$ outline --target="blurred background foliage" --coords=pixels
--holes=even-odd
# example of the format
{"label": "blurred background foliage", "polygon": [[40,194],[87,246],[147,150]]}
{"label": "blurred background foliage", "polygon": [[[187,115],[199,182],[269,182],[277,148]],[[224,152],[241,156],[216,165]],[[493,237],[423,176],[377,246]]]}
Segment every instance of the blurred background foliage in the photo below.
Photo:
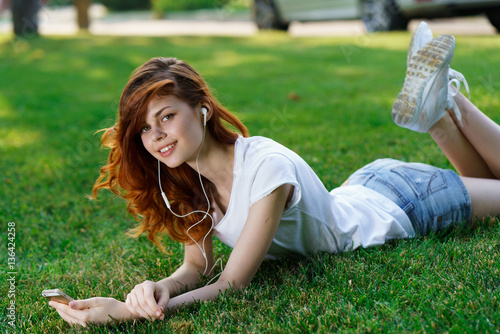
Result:
{"label": "blurred background foliage", "polygon": [[[185,11],[203,9],[223,8],[228,7],[234,9],[242,8],[246,8],[250,7],[250,0],[187,0],[183,1],[173,0],[150,0],[153,12],[156,17],[163,17],[167,13],[173,11]],[[117,1],[119,0],[112,0]]]}
{"label": "blurred background foliage", "polygon": [[251,4],[251,0],[185,0],[181,1],[177,0],[152,0],[148,1],[138,0],[100,0],[99,2],[111,11],[119,11],[142,10],[151,9],[156,13],[164,13],[172,11],[185,11],[203,9],[221,8],[222,7],[229,6],[232,8],[249,8]]}
{"label": "blurred background foliage", "polygon": [[12,9],[12,18],[14,30],[16,37],[29,38],[39,35],[39,13],[42,7],[46,6],[54,9],[60,7],[66,7],[74,5],[77,13],[77,23],[80,30],[88,32],[89,26],[91,25],[90,8],[93,4],[99,4],[105,7],[109,12],[140,11],[152,11],[152,17],[158,19],[166,18],[171,13],[201,10],[211,10],[233,12],[240,10],[248,10],[252,5],[252,0],[152,0],[148,1],[138,0],[100,0],[96,1],[92,0],[0,0],[0,15],[7,8]]}

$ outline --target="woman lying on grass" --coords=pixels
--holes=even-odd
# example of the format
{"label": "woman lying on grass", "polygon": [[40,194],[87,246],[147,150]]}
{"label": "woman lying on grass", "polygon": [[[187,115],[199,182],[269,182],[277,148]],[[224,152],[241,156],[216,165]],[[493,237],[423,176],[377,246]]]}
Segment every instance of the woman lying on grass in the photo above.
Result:
{"label": "woman lying on grass", "polygon": [[[249,137],[246,128],[213,97],[204,81],[190,66],[176,59],[153,58],[137,70],[128,83],[121,97],[118,122],[103,134],[103,143],[111,149],[109,159],[94,187],[93,196],[102,188],[108,188],[128,201],[128,212],[143,218],[134,234],[148,233],[148,238],[161,247],[158,238],[159,232],[166,232],[174,239],[185,244],[184,262],[171,276],[157,282],[146,281],[134,287],[125,302],[101,297],[72,301],[69,306],[52,301],[48,303],[69,323],[81,324],[145,318],[163,320],[168,311],[197,300],[210,300],[229,289],[239,290],[248,286],[264,259],[297,254],[307,255],[325,251],[334,253],[382,244],[391,239],[412,237],[443,229],[451,224],[500,215],[500,128],[457,91],[458,80],[465,81],[459,73],[449,68],[454,48],[454,38],[448,34],[433,38],[426,24],[421,24],[413,36],[409,51],[407,76],[403,88],[394,105],[393,118],[398,125],[421,132],[429,132],[459,173],[417,163],[406,163],[390,159],[377,160],[357,171],[340,187],[328,192],[310,167],[294,152],[267,138]],[[225,268],[217,279],[200,288],[200,274],[210,275],[213,264],[212,235],[233,248]],[[226,121],[241,133],[236,133],[225,126]]]}

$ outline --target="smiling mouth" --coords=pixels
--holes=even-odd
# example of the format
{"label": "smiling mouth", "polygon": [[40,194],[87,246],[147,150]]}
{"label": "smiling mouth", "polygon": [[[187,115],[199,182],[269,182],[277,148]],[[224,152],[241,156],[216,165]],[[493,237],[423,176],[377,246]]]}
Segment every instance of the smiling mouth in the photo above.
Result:
{"label": "smiling mouth", "polygon": [[176,143],[176,142],[166,146],[159,150],[160,153],[163,154],[169,151],[173,148],[175,147]]}

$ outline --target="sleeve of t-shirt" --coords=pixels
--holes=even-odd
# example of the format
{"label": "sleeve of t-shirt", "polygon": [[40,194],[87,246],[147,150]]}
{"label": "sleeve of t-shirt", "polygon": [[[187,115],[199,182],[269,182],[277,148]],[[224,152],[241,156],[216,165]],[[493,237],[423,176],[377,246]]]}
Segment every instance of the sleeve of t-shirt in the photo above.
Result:
{"label": "sleeve of t-shirt", "polygon": [[260,165],[258,167],[251,187],[250,200],[250,205],[265,197],[282,185],[286,184],[290,184],[294,186],[294,197],[300,193],[300,185],[297,178],[295,164],[287,157],[280,154],[273,154],[264,158]]}

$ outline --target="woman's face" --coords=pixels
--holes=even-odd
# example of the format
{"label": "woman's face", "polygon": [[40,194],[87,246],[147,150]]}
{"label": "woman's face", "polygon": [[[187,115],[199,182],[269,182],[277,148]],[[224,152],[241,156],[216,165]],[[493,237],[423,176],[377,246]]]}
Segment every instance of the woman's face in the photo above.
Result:
{"label": "woman's face", "polygon": [[158,160],[166,165],[170,168],[174,168],[179,166],[186,162],[192,166],[194,164],[198,150],[201,144],[203,135],[203,124],[201,110],[196,110],[181,100],[174,96],[168,95],[169,96],[153,99],[148,106],[146,118],[141,131],[141,138],[144,146],[149,153]]}

